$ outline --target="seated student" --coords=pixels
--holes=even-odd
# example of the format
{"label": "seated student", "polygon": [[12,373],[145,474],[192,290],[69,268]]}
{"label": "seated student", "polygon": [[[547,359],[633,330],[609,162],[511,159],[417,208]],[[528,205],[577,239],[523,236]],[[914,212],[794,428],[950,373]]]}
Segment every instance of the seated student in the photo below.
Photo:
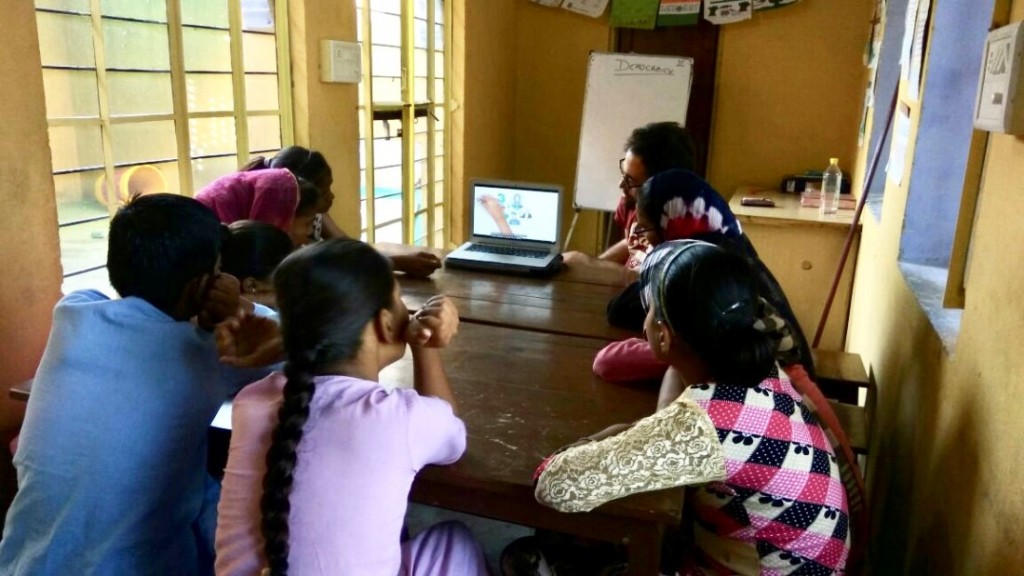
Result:
{"label": "seated student", "polygon": [[222,223],[227,224],[242,220],[255,220],[273,225],[288,233],[295,247],[302,246],[308,242],[321,193],[314,185],[284,169],[266,170],[234,173],[223,176],[213,181],[196,194],[195,199],[214,211]]}
{"label": "seated student", "polygon": [[[691,172],[683,170],[669,170],[658,174],[646,182],[639,194],[634,234],[641,235],[645,244],[655,247],[667,241],[687,239],[699,239],[719,245],[743,257],[755,272],[759,292],[776,313],[770,316],[774,326],[787,329],[774,331],[779,339],[778,360],[785,369],[800,364],[813,380],[814,376],[813,361],[804,335],[790,305],[776,279],[760,259],[725,200],[706,182]],[[635,338],[607,345],[595,358],[593,367],[596,374],[611,382],[646,381],[660,381],[668,365],[655,358],[644,340]],[[633,283],[608,304],[608,315],[610,324],[638,331],[642,328],[646,313],[641,303],[639,283]]]}
{"label": "seated student", "polygon": [[[223,229],[213,213],[191,198],[167,193],[136,197],[118,211],[111,221],[107,264],[111,283],[122,299],[112,300],[94,290],[69,293],[55,307],[50,337],[35,378],[15,460],[19,489],[9,512],[0,545],[0,565],[4,574],[108,574],[112,575],[212,574],[214,533],[216,488],[206,473],[207,429],[225,398],[269,370],[239,370],[220,364],[211,327],[240,307],[238,281],[217,269]],[[198,327],[188,320],[199,317]]]}
{"label": "seated student", "polygon": [[286,233],[273,225],[253,220],[242,220],[228,225],[229,235],[222,252],[221,270],[239,279],[242,294],[250,300],[271,308],[276,308],[276,300],[273,287],[273,272],[277,267],[293,250],[292,241]]}
{"label": "seated student", "polygon": [[759,329],[765,309],[754,274],[742,257],[708,243],[690,240],[667,243],[650,254],[643,268],[642,280],[648,314],[644,324],[648,342],[657,357],[671,364],[672,370],[663,384],[656,413],[631,425],[613,427],[546,459],[538,471],[536,497],[542,503],[565,512],[588,511],[605,502],[634,493],[684,485],[693,486],[686,500],[694,504],[695,565],[682,570],[682,574],[841,574],[851,551],[847,499],[833,449],[822,427],[775,361],[775,341]]}
{"label": "seated student", "polygon": [[[290,170],[293,174],[314,184],[320,190],[320,201],[317,207],[311,237],[313,241],[320,241],[324,239],[348,237],[327,213],[334,201],[334,194],[331,189],[333,182],[333,173],[324,156],[319,152],[299,146],[291,146],[281,150],[272,158],[257,157],[244,166],[242,170],[259,170],[267,168],[282,168]],[[440,258],[429,252],[395,248],[382,249],[391,259],[396,270],[415,277],[426,277],[441,266]]]}
{"label": "seated student", "polygon": [[622,176],[619,186],[623,193],[614,215],[614,221],[623,238],[596,258],[580,252],[569,252],[564,255],[564,263],[569,266],[625,266],[628,271],[637,273],[649,247],[644,241],[642,235],[635,233],[636,219],[636,207],[638,192],[647,179],[665,170],[676,169],[695,170],[695,143],[686,128],[675,122],[654,122],[633,130],[625,144],[625,156],[621,159],[619,168]]}
{"label": "seated student", "polygon": [[[486,560],[465,526],[453,523],[440,524],[399,545],[409,490],[415,474],[425,465],[453,463],[464,453],[466,442],[465,426],[454,412],[455,402],[438,352],[457,331],[458,311],[445,297],[434,297],[411,320],[388,260],[362,241],[336,238],[305,247],[285,259],[274,275],[286,359],[285,370],[244,388],[233,401],[232,435],[219,510],[216,545],[218,575],[253,575],[269,565],[269,574],[438,575],[474,576],[487,574]],[[391,389],[379,383],[380,370],[404,356],[407,346],[412,349],[416,389]],[[257,318],[251,323],[232,323],[221,328],[221,342],[229,357],[246,356],[245,351],[232,351],[232,340],[260,326]]]}

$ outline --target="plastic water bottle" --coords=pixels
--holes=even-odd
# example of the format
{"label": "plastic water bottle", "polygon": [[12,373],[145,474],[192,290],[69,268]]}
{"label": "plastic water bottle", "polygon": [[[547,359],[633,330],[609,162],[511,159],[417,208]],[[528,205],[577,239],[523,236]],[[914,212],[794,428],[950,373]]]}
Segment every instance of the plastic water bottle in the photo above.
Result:
{"label": "plastic water bottle", "polygon": [[839,167],[837,158],[830,158],[830,165],[823,173],[820,201],[820,209],[819,211],[821,215],[835,215],[839,206],[842,178],[842,173]]}

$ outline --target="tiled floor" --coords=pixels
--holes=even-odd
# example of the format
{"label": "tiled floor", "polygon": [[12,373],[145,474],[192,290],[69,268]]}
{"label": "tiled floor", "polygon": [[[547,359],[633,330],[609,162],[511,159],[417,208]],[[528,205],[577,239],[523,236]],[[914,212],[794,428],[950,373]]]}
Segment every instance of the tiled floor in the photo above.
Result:
{"label": "tiled floor", "polygon": [[516,539],[533,534],[533,529],[517,525],[417,504],[410,503],[406,518],[407,526],[411,535],[415,535],[435,523],[447,520],[458,520],[464,523],[471,529],[478,540],[482,543],[485,553],[492,568],[497,570],[499,557],[504,546]]}

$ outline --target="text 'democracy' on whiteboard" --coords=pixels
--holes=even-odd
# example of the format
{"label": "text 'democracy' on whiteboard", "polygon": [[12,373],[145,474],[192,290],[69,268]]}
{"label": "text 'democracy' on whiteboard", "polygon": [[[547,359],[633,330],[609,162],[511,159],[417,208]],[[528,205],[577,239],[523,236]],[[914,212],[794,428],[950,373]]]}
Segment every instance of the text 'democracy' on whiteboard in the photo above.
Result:
{"label": "text 'democracy' on whiteboard", "polygon": [[686,57],[615,53],[591,53],[589,62],[574,193],[577,208],[614,211],[622,193],[618,186],[620,176],[618,162],[623,156],[623,146],[632,129],[652,122],[671,121],[685,124],[693,73],[693,61]]}

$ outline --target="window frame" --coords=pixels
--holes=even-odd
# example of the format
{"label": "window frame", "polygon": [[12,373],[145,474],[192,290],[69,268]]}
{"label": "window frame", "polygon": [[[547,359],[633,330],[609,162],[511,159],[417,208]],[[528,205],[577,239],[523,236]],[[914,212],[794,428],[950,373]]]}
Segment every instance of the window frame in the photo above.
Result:
{"label": "window frame", "polygon": [[[451,0],[442,1],[443,14],[438,14],[435,0],[426,0],[427,17],[426,76],[426,102],[417,102],[415,98],[416,71],[415,0],[400,0],[401,47],[401,100],[397,102],[374,102],[372,13],[370,0],[356,0],[359,17],[356,24],[360,29],[363,77],[359,109],[364,163],[362,167],[365,195],[362,218],[361,235],[369,243],[375,243],[378,229],[401,222],[401,239],[403,244],[413,245],[419,240],[415,236],[415,219],[421,215],[426,219],[426,230],[423,239],[426,246],[446,248],[450,242],[451,220],[451,121],[450,117],[452,57],[452,27],[453,9]],[[377,223],[375,211],[376,189],[374,171],[382,167],[376,165],[374,154],[375,133],[374,122],[392,120],[401,118],[401,158],[402,206],[400,219]],[[417,118],[425,118],[427,129],[425,165],[424,208],[416,210],[416,179],[415,122]],[[436,94],[437,71],[436,58],[439,53],[443,55],[444,95]],[[436,132],[442,130],[442,168],[440,176],[437,169]],[[436,29],[437,24],[443,25],[443,50],[438,51]],[[443,200],[439,203],[435,191],[439,175]],[[435,112],[438,108],[445,112],[443,119],[438,119]],[[437,222],[436,209],[441,207],[442,222]],[[438,96],[444,98],[439,105]]]}
{"label": "window frame", "polygon": [[[101,171],[111,190],[116,186],[116,170],[137,166],[177,162],[178,194],[194,196],[193,163],[198,160],[235,157],[238,165],[255,153],[270,152],[279,148],[250,150],[249,119],[264,117],[278,117],[280,129],[280,147],[290,146],[294,141],[287,3],[273,0],[274,32],[246,30],[243,21],[242,0],[227,0],[228,28],[183,23],[181,0],[165,0],[166,20],[104,15],[101,0],[89,0],[89,13],[76,10],[34,6],[37,17],[41,13],[88,18],[94,57],[92,66],[73,67],[42,64],[42,70],[87,70],[95,73],[95,93],[97,100],[97,116],[53,116],[47,111],[47,128],[99,126],[102,166],[80,166],[52,170],[52,176]],[[166,30],[168,46],[168,70],[156,72],[169,75],[172,111],[168,113],[116,114],[111,110],[109,73],[145,71],[141,70],[123,70],[108,66],[104,22],[120,21],[161,26]],[[232,105],[231,110],[190,112],[188,108],[184,32],[186,28],[228,32],[231,63]],[[246,76],[255,73],[245,70],[243,48],[245,34],[266,34],[274,36],[276,47],[277,109],[249,109],[246,97]],[[114,127],[158,121],[172,122],[175,133],[175,157],[118,162],[114,154]],[[213,118],[233,118],[235,125],[234,153],[192,154],[190,121]],[[58,223],[58,229],[69,228],[113,217],[121,203],[119,193],[106,194],[106,214]],[[103,264],[63,270],[63,280],[99,271],[107,267]]]}

